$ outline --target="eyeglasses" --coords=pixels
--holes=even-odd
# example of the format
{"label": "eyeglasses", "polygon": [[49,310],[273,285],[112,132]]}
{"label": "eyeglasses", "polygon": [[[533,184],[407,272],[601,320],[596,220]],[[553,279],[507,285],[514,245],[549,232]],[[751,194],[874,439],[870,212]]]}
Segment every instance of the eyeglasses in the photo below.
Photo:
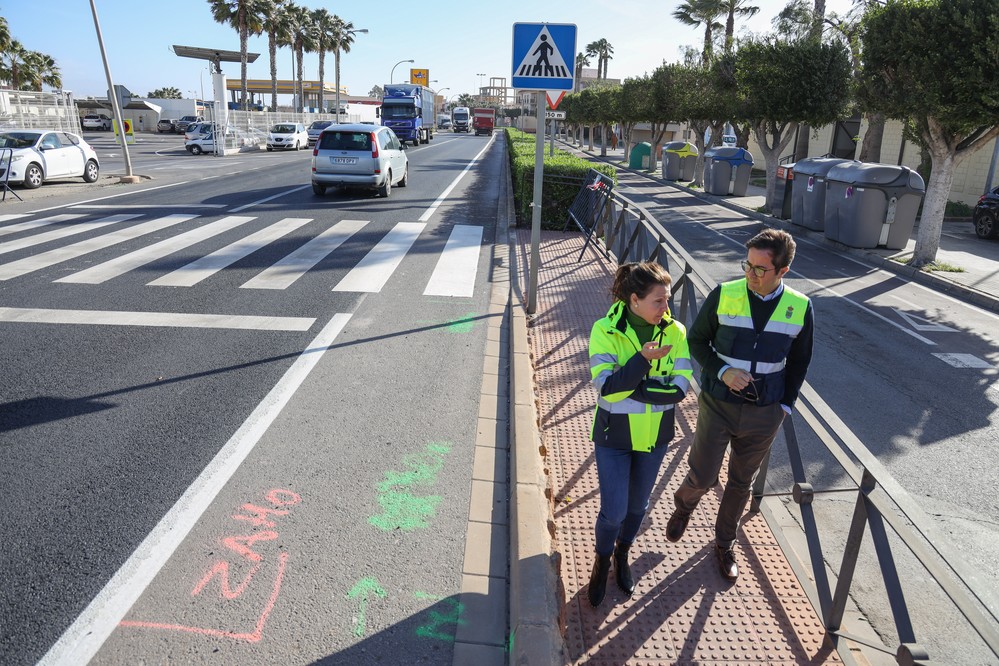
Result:
{"label": "eyeglasses", "polygon": [[768,271],[776,271],[776,268],[765,268],[761,266],[755,266],[746,261],[742,261],[741,266],[744,272],[748,272],[752,271],[755,276],[759,278],[763,278]]}
{"label": "eyeglasses", "polygon": [[752,403],[758,403],[759,399],[759,395],[755,385],[755,380],[751,380],[749,384],[742,390],[737,390],[730,387],[729,390],[732,394],[742,398],[746,401]]}

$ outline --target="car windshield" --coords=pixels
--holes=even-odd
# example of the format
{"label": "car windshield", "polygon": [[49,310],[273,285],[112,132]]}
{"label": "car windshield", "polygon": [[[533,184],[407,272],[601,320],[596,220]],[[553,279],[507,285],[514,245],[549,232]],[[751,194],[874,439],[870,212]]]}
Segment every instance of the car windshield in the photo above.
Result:
{"label": "car windshield", "polygon": [[371,151],[371,133],[367,132],[333,131],[327,131],[322,134],[319,148],[329,150],[367,151]]}
{"label": "car windshield", "polygon": [[332,121],[315,121],[310,125],[310,129],[323,129],[327,127],[332,124]]}
{"label": "car windshield", "polygon": [[31,132],[8,132],[0,134],[0,148],[10,148],[14,149],[31,147],[36,143],[40,135],[39,133]]}
{"label": "car windshield", "polygon": [[387,105],[383,104],[381,112],[383,118],[392,119],[407,119],[414,118],[416,115],[415,107],[411,106],[395,105]]}
{"label": "car windshield", "polygon": [[271,127],[271,132],[276,133],[295,133],[296,129],[295,125],[287,124],[279,124]]}

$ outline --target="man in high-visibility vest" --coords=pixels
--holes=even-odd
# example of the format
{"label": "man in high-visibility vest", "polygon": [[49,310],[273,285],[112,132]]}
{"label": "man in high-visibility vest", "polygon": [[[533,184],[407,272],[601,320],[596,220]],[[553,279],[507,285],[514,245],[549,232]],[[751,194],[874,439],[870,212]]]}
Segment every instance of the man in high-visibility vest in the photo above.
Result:
{"label": "man in high-visibility vest", "polygon": [[715,525],[716,549],[720,572],[727,580],[735,580],[739,575],[735,549],[739,522],[751,494],[752,483],[775,438],[786,414],[790,414],[811,361],[814,320],[810,298],[782,283],[795,254],[795,242],[788,232],[769,228],[747,241],[747,259],[741,263],[745,278],[721,284],[709,294],[688,334],[689,351],[702,367],[697,426],[688,458],[690,471],[674,496],[675,510],[667,525],[667,539],[675,542],[681,540],[691,514],[706,491],[716,485],[727,446],[731,445],[728,476]]}

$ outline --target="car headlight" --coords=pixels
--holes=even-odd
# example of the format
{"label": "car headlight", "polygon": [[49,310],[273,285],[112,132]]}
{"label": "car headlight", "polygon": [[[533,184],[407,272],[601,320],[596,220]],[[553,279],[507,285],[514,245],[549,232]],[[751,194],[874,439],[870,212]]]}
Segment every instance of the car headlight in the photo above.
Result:
{"label": "car headlight", "polygon": [[16,162],[24,158],[26,156],[22,154],[15,154],[17,155],[12,155],[10,159],[11,159],[12,162]]}

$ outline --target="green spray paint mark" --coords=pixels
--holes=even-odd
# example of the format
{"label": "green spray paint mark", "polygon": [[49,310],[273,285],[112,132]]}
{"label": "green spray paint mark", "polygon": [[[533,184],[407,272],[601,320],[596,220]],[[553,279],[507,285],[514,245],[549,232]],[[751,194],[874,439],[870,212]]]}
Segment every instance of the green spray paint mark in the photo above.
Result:
{"label": "green spray paint mark", "polygon": [[436,482],[438,474],[443,467],[444,456],[450,451],[451,445],[445,442],[433,442],[428,444],[425,451],[407,456],[402,460],[407,469],[403,471],[391,470],[385,472],[385,480],[376,486],[380,494],[378,501],[383,510],[381,514],[369,518],[369,523],[378,528],[387,531],[397,529],[408,531],[429,526],[429,520],[434,517],[437,506],[441,500],[440,495],[420,496],[412,494],[409,489],[414,486],[429,486]]}
{"label": "green spray paint mark", "polygon": [[[428,611],[430,621],[416,629],[417,636],[448,642],[454,642],[456,627],[468,623],[461,616],[464,610],[464,605],[453,599],[444,599],[441,603],[451,606],[450,610],[443,612],[439,612],[432,609]],[[449,632],[441,629],[449,625],[454,625],[455,629]]]}
{"label": "green spray paint mark", "polygon": [[416,320],[420,324],[429,324],[435,326],[443,326],[445,332],[452,333],[467,333],[471,332],[475,324],[475,319],[480,316],[475,311],[467,313],[459,319],[443,322],[428,320]]}
{"label": "green spray paint mark", "polygon": [[384,598],[388,596],[380,586],[376,578],[372,577],[365,577],[358,581],[351,589],[347,595],[349,599],[360,599],[356,625],[354,631],[355,636],[360,637],[364,635],[366,628],[366,610],[369,597],[371,594]]}

